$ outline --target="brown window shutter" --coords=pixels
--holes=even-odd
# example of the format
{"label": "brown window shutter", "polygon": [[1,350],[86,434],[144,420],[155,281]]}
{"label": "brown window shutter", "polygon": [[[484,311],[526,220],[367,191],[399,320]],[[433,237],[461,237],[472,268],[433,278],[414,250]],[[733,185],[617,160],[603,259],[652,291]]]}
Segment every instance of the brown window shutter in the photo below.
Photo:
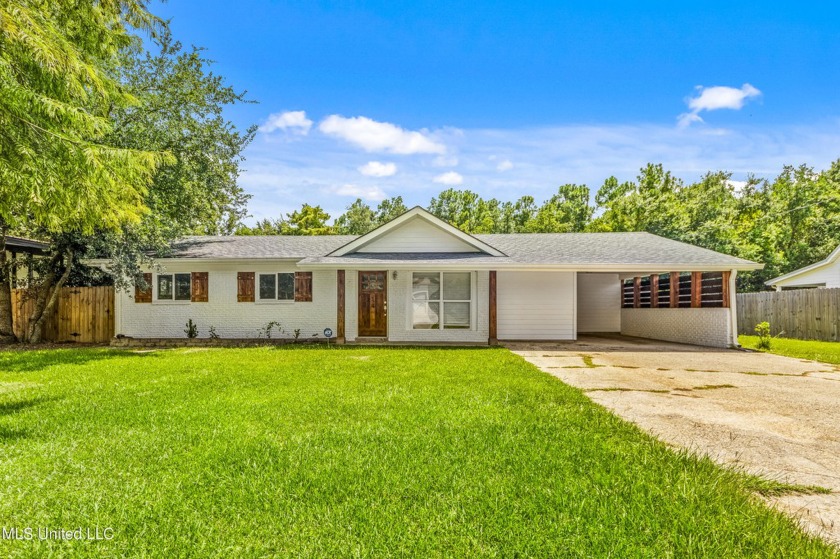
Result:
{"label": "brown window shutter", "polygon": [[255,272],[239,272],[237,275],[237,302],[255,302]]}
{"label": "brown window shutter", "polygon": [[312,272],[295,272],[295,302],[312,302]]}
{"label": "brown window shutter", "polygon": [[208,302],[209,296],[208,288],[209,272],[192,272],[191,277],[192,282],[191,289],[191,302]]}
{"label": "brown window shutter", "polygon": [[144,282],[146,283],[146,289],[141,289],[139,285],[135,285],[135,303],[152,303],[152,273],[145,273],[142,274]]}

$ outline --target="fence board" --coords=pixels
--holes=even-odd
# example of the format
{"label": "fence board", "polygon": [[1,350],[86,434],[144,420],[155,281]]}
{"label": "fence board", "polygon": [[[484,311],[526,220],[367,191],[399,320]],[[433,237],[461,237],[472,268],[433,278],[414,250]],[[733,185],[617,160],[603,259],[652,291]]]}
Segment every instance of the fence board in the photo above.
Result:
{"label": "fence board", "polygon": [[[110,341],[114,334],[114,287],[67,287],[61,289],[52,315],[47,318],[44,334],[44,341],[63,342],[101,343]],[[28,326],[34,304],[34,300],[26,295],[26,291],[22,289],[12,290],[13,322],[16,335],[22,339]]]}
{"label": "fence board", "polygon": [[753,335],[755,325],[766,320],[770,323],[772,335],[792,338],[831,341],[840,341],[840,287],[831,289],[805,289],[776,292],[746,293],[737,294],[737,306],[739,333]]}

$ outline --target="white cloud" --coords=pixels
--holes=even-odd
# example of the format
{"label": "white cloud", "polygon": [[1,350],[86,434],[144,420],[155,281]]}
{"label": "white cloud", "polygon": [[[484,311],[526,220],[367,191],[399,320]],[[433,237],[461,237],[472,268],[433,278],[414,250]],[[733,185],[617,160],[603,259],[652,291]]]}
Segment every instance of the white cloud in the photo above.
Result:
{"label": "white cloud", "polygon": [[426,131],[409,131],[387,122],[379,122],[363,116],[347,118],[339,115],[331,115],[324,119],[319,126],[320,131],[328,135],[337,137],[360,147],[369,152],[383,152],[406,155],[415,154],[443,154],[447,150],[444,145],[435,141],[428,136]]}
{"label": "white cloud", "polygon": [[306,117],[305,111],[287,111],[282,113],[275,113],[271,114],[263,125],[258,129],[264,133],[270,133],[279,130],[289,131],[296,134],[307,135],[313,123],[313,122]]}
{"label": "white cloud", "polygon": [[735,192],[735,193],[740,194],[747,185],[747,181],[727,180],[727,185],[731,187]]}
{"label": "white cloud", "polygon": [[345,184],[341,186],[330,188],[329,191],[334,194],[342,196],[354,197],[376,202],[381,201],[387,198],[387,194],[380,188],[376,186],[359,186],[352,184]]}
{"label": "white cloud", "polygon": [[433,180],[433,182],[449,186],[455,186],[463,184],[463,176],[458,173],[453,171],[450,171],[437,176]]}
{"label": "white cloud", "polygon": [[458,157],[454,156],[441,155],[436,157],[432,161],[432,165],[438,167],[454,167],[458,165],[459,161]]}
{"label": "white cloud", "polygon": [[504,172],[510,170],[514,167],[513,163],[509,160],[505,159],[498,164],[496,168],[498,172]]}
{"label": "white cloud", "polygon": [[725,86],[697,87],[699,94],[686,100],[690,112],[681,114],[677,117],[679,127],[686,127],[695,122],[704,122],[698,114],[702,111],[710,111],[722,109],[740,110],[748,100],[760,96],[762,92],[750,84],[746,83],[740,88],[736,88]]}
{"label": "white cloud", "polygon": [[376,161],[372,161],[358,167],[358,171],[365,176],[376,177],[384,177],[393,176],[397,171],[397,166],[393,163],[383,163]]}
{"label": "white cloud", "polygon": [[[272,135],[260,134],[246,150],[247,166],[238,182],[253,197],[249,203],[250,223],[261,218],[275,218],[299,208],[302,203],[319,204],[334,217],[343,213],[348,202],[361,194],[378,198],[382,193],[364,187],[368,182],[380,185],[390,195],[401,195],[408,206],[425,205],[446,186],[431,181],[432,177],[450,171],[461,171],[470,188],[486,199],[515,200],[525,194],[536,197],[538,204],[556,194],[557,184],[572,183],[587,184],[594,193],[610,175],[615,175],[620,181],[635,180],[640,168],[649,162],[659,163],[686,182],[698,181],[708,170],[731,171],[733,181],[744,181],[752,174],[762,178],[772,178],[780,173],[784,165],[806,164],[824,170],[837,158],[836,146],[840,145],[840,120],[833,116],[822,121],[774,126],[754,124],[735,127],[725,133],[709,126],[689,134],[673,125],[615,124],[554,126],[502,129],[465,129],[461,139],[436,132],[449,149],[456,149],[460,167],[438,168],[430,165],[435,156],[404,158],[397,162],[399,182],[365,177],[355,171],[360,164],[359,149],[319,133],[311,133],[302,141],[288,143],[279,151]],[[500,173],[495,167],[506,157],[513,162],[515,171]],[[345,195],[336,195],[336,185],[353,184],[356,190],[342,189]],[[488,159],[495,154],[505,154],[494,160]]]}

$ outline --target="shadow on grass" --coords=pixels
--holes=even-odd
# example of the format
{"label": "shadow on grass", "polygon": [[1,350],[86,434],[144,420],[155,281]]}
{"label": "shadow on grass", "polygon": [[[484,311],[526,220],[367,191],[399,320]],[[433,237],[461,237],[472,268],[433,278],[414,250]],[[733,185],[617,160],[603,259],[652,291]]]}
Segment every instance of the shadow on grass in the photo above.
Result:
{"label": "shadow on grass", "polygon": [[68,348],[66,349],[40,349],[29,351],[14,351],[0,352],[0,373],[6,372],[13,373],[37,372],[56,365],[84,365],[89,363],[113,359],[125,359],[158,357],[156,352],[136,352],[128,350],[105,348],[90,349],[84,348]]}
{"label": "shadow on grass", "polygon": [[21,400],[4,402],[0,402],[0,416],[6,415],[10,415],[46,402],[57,400],[57,397],[35,397]]}
{"label": "shadow on grass", "polygon": [[24,430],[16,429],[10,429],[0,425],[0,443],[10,442],[24,438],[28,436],[28,432]]}

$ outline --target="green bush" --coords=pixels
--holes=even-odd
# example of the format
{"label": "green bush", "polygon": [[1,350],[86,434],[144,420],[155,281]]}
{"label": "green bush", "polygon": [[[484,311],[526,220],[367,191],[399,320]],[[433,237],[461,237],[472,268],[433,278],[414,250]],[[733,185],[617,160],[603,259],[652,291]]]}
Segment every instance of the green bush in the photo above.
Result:
{"label": "green bush", "polygon": [[185,333],[189,339],[196,338],[198,335],[198,329],[196,324],[190,318],[186,326]]}
{"label": "green bush", "polygon": [[765,321],[756,325],[755,329],[754,329],[759,339],[756,345],[757,348],[761,350],[769,350],[771,347],[771,343],[770,326],[769,322]]}

